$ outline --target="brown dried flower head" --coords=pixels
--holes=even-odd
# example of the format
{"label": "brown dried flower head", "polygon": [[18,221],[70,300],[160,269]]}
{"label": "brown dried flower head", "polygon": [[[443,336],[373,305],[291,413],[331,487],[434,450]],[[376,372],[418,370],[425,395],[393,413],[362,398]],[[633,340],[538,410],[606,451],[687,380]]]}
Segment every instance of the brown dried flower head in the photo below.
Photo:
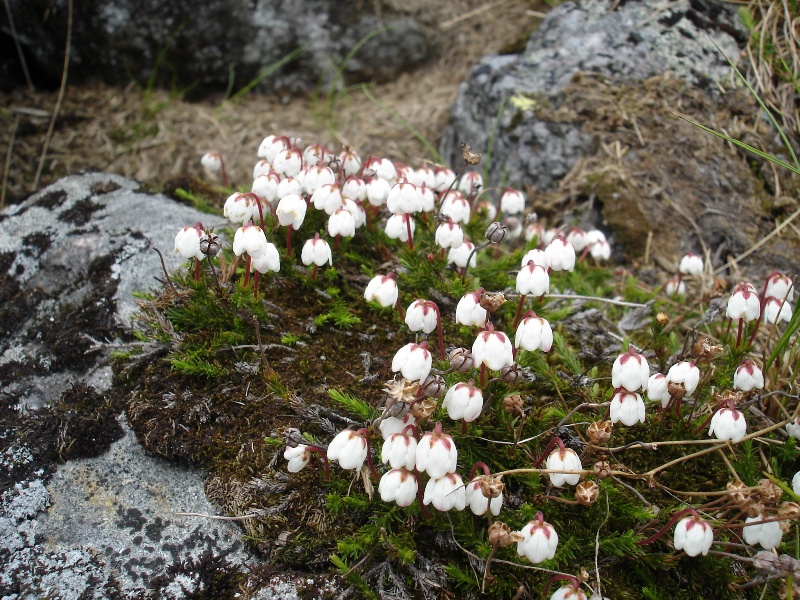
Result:
{"label": "brown dried flower head", "polygon": [[588,506],[594,503],[598,500],[600,491],[599,485],[595,482],[590,480],[585,480],[576,485],[575,498],[581,505]]}
{"label": "brown dried flower head", "polygon": [[518,543],[524,539],[522,534],[518,532],[512,532],[508,525],[500,521],[496,521],[489,527],[487,536],[490,544],[497,547],[504,548],[514,543]]}
{"label": "brown dried flower head", "polygon": [[512,414],[517,414],[521,415],[524,414],[524,406],[522,398],[519,394],[512,394],[504,397],[502,404],[505,411]]}
{"label": "brown dried flower head", "polygon": [[785,532],[789,531],[794,523],[791,522],[800,518],[800,504],[788,501],[781,504],[778,510],[777,516],[782,519],[787,519],[779,522],[781,529]]}
{"label": "brown dried flower head", "polygon": [[665,326],[669,321],[669,317],[666,313],[660,312],[656,315],[656,320],[661,326]]}
{"label": "brown dried flower head", "polygon": [[694,345],[693,349],[698,362],[709,362],[715,358],[715,357],[723,352],[723,347],[720,345],[713,345],[708,337],[702,336]]}
{"label": "brown dried flower head", "polygon": [[759,481],[757,492],[762,501],[766,503],[777,503],[780,499],[783,493],[782,489],[768,479],[764,478]]}
{"label": "brown dried flower head", "polygon": [[740,507],[745,505],[750,502],[751,493],[746,484],[740,480],[728,482],[726,487],[730,493],[729,498],[735,505]]}
{"label": "brown dried flower head", "polygon": [[597,477],[601,479],[605,479],[611,475],[611,467],[607,461],[599,461],[594,464],[593,470],[593,474]]}
{"label": "brown dried flower head", "polygon": [[480,483],[481,492],[484,497],[491,499],[499,497],[502,493],[504,488],[504,483],[498,478],[490,476],[485,476],[481,478]]}
{"label": "brown dried flower head", "polygon": [[402,377],[400,380],[393,380],[387,381],[383,390],[390,400],[397,402],[411,403],[415,401],[419,390],[419,381],[410,381]]}
{"label": "brown dried flower head", "polygon": [[462,141],[461,143],[462,157],[467,164],[472,165],[476,165],[480,163],[482,157],[481,154],[476,153],[472,151],[470,147],[467,143]]}
{"label": "brown dried flower head", "polygon": [[479,300],[479,304],[486,310],[491,313],[493,313],[506,302],[506,298],[502,292],[491,294],[484,293]]}
{"label": "brown dried flower head", "polygon": [[436,400],[429,398],[416,402],[412,406],[411,411],[415,418],[418,420],[424,419],[430,416],[435,410],[437,405]]}
{"label": "brown dried flower head", "polygon": [[681,382],[676,383],[669,381],[668,384],[668,391],[671,397],[678,399],[684,397],[686,393],[685,385]]}
{"label": "brown dried flower head", "polygon": [[610,439],[613,429],[613,424],[609,419],[604,421],[599,421],[591,423],[587,429],[587,435],[593,445],[603,444],[607,443]]}
{"label": "brown dried flower head", "polygon": [[747,506],[744,509],[748,517],[757,517],[764,514],[766,511],[764,504],[760,502],[754,502],[751,498],[751,503]]}

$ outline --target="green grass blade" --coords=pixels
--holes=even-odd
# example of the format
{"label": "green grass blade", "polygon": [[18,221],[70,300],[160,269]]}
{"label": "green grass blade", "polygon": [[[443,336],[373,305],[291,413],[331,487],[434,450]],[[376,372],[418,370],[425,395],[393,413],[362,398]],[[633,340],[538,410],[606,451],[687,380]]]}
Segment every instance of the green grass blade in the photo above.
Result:
{"label": "green grass blade", "polygon": [[489,174],[491,163],[491,158],[494,145],[503,111],[507,101],[507,97],[503,97],[499,105],[495,118],[492,130],[489,138],[487,142],[487,147],[484,156],[484,164],[483,177],[484,185],[486,186],[489,179]]}
{"label": "green grass blade", "polygon": [[300,46],[282,58],[261,70],[258,75],[242,88],[222,103],[218,109],[227,104],[233,105],[239,102],[245,96],[256,86],[285,65],[299,58],[306,50],[305,46]]}

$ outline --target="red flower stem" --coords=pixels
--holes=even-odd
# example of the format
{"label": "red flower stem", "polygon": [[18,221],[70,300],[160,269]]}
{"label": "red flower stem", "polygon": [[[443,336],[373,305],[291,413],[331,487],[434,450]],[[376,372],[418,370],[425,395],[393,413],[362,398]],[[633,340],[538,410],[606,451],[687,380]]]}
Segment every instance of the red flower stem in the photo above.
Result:
{"label": "red flower stem", "polygon": [[736,347],[738,348],[740,344],[741,340],[742,333],[743,329],[744,319],[743,317],[739,319],[736,343]]}
{"label": "red flower stem", "polygon": [[579,590],[580,584],[577,579],[577,578],[571,575],[563,574],[555,575],[548,580],[544,589],[542,593],[543,596],[546,596],[551,585],[557,581],[562,580],[566,580],[571,582],[573,588],[576,592]]}
{"label": "red flower stem", "polygon": [[258,300],[258,290],[259,274],[260,274],[258,270],[256,270],[254,274],[254,289],[253,294],[254,300]]}
{"label": "red flower stem", "polygon": [[259,212],[261,228],[265,231],[265,224],[262,207],[261,200],[254,192],[248,192],[243,195],[246,197],[252,197],[257,205]]}
{"label": "red flower stem", "polygon": [[437,304],[431,301],[437,316],[437,322],[438,338],[440,354],[441,360],[446,360],[446,356],[443,341],[443,335],[441,314]]}
{"label": "red flower stem", "polygon": [[315,263],[312,272],[311,279],[314,280],[316,279],[318,267]]}
{"label": "red flower stem", "polygon": [[480,370],[480,377],[481,386],[482,388],[485,384],[485,379],[486,367],[484,363],[481,363]]}
{"label": "red flower stem", "polygon": [[321,458],[323,462],[327,481],[331,480],[330,479],[330,473],[329,462],[326,454],[323,450],[318,447],[311,445],[307,445],[307,449],[318,454]]}
{"label": "red flower stem", "polygon": [[472,481],[475,477],[476,472],[479,468],[483,470],[485,476],[490,476],[491,472],[488,466],[483,462],[476,462],[473,467],[470,473],[469,481]]}
{"label": "red flower stem", "polygon": [[565,448],[564,444],[560,437],[556,436],[551,439],[540,457],[533,466],[533,468],[537,468],[545,459],[553,448],[553,446],[557,444],[561,450],[564,450]]}
{"label": "red flower stem", "polygon": [[688,514],[692,514],[696,518],[700,518],[695,509],[690,507],[677,512],[657,533],[650,537],[637,543],[638,546],[646,545],[655,541],[661,537],[676,523],[678,519]]}
{"label": "red flower stem", "polygon": [[290,223],[287,229],[287,246],[286,250],[287,250],[286,254],[287,258],[291,256],[291,235],[293,227]]}
{"label": "red flower stem", "polygon": [[407,232],[409,249],[412,250],[414,249],[414,245],[413,240],[411,228],[411,215],[406,213],[405,217]]}
{"label": "red flower stem", "polygon": [[461,435],[466,435],[467,431],[467,423],[463,418],[461,421]]}
{"label": "red flower stem", "polygon": [[334,250],[335,252],[338,251],[340,242],[340,236],[338,233],[335,238]]}
{"label": "red flower stem", "polygon": [[517,310],[515,316],[512,329],[516,329],[520,321],[524,304],[526,298],[526,294],[521,294],[520,297]]}
{"label": "red flower stem", "polygon": [[195,271],[194,275],[195,281],[199,281],[200,280],[201,270],[201,263],[200,259],[195,258]]}
{"label": "red flower stem", "polygon": [[245,269],[246,271],[245,276],[244,287],[247,287],[249,284],[249,279],[251,262],[251,258],[249,254],[249,252],[247,255]]}
{"label": "red flower stem", "polygon": [[409,424],[404,427],[402,431],[403,436],[404,435],[409,435],[406,433],[410,428],[412,436],[416,439],[420,438],[419,437],[419,432],[418,428],[414,425]]}
{"label": "red flower stem", "polygon": [[400,319],[404,321],[405,315],[404,309],[403,308],[401,304],[399,294],[398,297],[396,304],[397,311],[400,318]]}
{"label": "red flower stem", "polygon": [[419,472],[415,467],[414,474],[417,480],[417,497],[423,516],[427,519],[431,519],[432,517],[431,513],[428,511],[423,502],[423,492],[421,484],[421,477]]}
{"label": "red flower stem", "polygon": [[368,464],[371,474],[374,479],[379,480],[380,477],[375,468],[372,458],[370,448],[370,434],[368,429],[362,427],[357,433],[364,435],[367,447],[367,460]]}

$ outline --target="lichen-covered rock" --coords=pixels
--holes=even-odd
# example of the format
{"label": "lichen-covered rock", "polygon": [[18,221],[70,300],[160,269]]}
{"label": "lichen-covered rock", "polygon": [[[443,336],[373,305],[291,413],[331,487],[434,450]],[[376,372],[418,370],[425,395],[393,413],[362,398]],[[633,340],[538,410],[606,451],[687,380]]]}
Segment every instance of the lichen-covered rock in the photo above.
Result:
{"label": "lichen-covered rock", "polygon": [[[360,81],[392,79],[429,58],[431,47],[425,32],[413,18],[397,13],[378,15],[353,1],[321,0],[299,3],[282,0],[213,0],[201,2],[186,0],[113,0],[88,0],[75,7],[69,80],[100,76],[107,82],[125,85],[133,79],[145,85],[155,71],[155,81],[200,95],[225,91],[232,81],[235,90],[244,86],[275,64],[302,47],[302,55],[259,85],[261,90],[308,90],[335,77],[336,70],[353,47],[368,34],[375,34],[346,66],[345,73]],[[66,28],[66,0],[10,0],[11,11],[34,76],[41,83],[60,81]],[[14,73],[16,57],[9,53],[5,70]]]}

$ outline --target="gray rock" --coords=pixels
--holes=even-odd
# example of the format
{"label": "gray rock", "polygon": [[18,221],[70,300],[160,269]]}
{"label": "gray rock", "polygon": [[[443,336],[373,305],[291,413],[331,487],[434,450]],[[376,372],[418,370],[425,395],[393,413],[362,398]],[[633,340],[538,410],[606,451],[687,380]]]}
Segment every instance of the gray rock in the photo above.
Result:
{"label": "gray rock", "polygon": [[539,118],[542,109],[559,110],[565,100],[560,92],[579,73],[595,73],[610,82],[632,82],[669,72],[697,86],[712,90],[716,82],[729,76],[730,68],[705,31],[711,32],[714,40],[728,56],[735,57],[745,36],[734,10],[723,3],[702,0],[666,4],[658,0],[620,3],[611,13],[609,0],[586,0],[579,3],[568,2],[551,9],[537,31],[532,33],[524,52],[517,55],[485,57],[473,70],[469,81],[462,84],[451,112],[451,122],[443,135],[441,146],[443,156],[454,165],[461,165],[459,143],[466,140],[476,152],[486,152],[491,144],[490,180],[496,185],[503,181],[514,187],[530,186],[541,191],[549,190],[566,175],[577,160],[591,151],[592,136],[583,131],[579,122],[554,122]]}
{"label": "gray rock", "polygon": [[[346,75],[360,81],[393,79],[400,73],[414,68],[430,56],[431,46],[419,23],[401,14],[385,14],[381,19],[355,1],[315,0],[299,3],[282,0],[210,0],[206,2],[146,0],[88,0],[75,7],[70,71],[70,81],[100,76],[107,82],[126,85],[133,79],[145,86],[155,70],[156,82],[201,96],[226,90],[232,78],[235,90],[256,79],[261,72],[303,46],[304,55],[257,86],[262,90],[308,90],[335,78],[336,67],[365,35],[389,28],[365,43],[354,60],[347,65]],[[60,81],[66,28],[66,0],[11,0],[10,4],[15,23],[36,79],[41,83]],[[7,36],[10,32],[3,13],[0,29]],[[10,64],[4,70],[11,73],[16,65]]]}

